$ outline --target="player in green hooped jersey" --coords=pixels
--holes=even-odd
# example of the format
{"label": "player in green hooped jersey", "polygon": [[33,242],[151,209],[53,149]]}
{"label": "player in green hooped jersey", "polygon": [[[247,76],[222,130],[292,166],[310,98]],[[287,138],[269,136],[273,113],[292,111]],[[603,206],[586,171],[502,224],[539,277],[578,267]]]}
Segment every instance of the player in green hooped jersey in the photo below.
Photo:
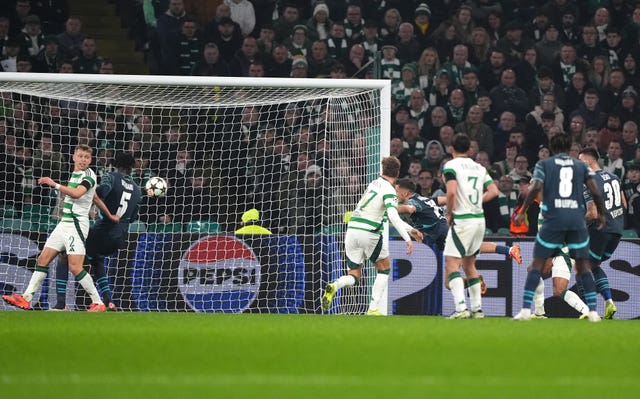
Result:
{"label": "player in green hooped jersey", "polygon": [[411,254],[413,247],[411,236],[420,242],[424,239],[422,233],[400,219],[397,209],[398,200],[396,191],[393,185],[399,174],[400,162],[396,157],[391,156],[382,159],[382,175],[370,183],[349,220],[345,237],[345,251],[349,273],[326,285],[322,300],[322,310],[329,310],[332,301],[338,290],[346,286],[354,286],[361,277],[361,267],[367,259],[375,263],[377,274],[372,288],[371,299],[367,313],[369,315],[381,315],[379,308],[380,298],[387,287],[390,264],[388,241],[383,238],[384,223],[388,218],[407,244],[407,254]]}
{"label": "player in green hooped jersey", "polygon": [[[50,262],[62,251],[67,251],[69,268],[80,284],[90,296],[92,302],[89,308],[89,312],[104,312],[106,308],[98,293],[92,278],[83,267],[86,252],[85,241],[89,228],[89,212],[93,201],[108,218],[114,218],[105,205],[95,194],[96,184],[96,174],[89,166],[92,160],[92,148],[86,145],[78,145],[73,155],[74,169],[69,182],[66,186],[59,184],[49,177],[38,178],[38,184],[44,185],[54,188],[65,195],[63,214],[60,222],[53,231],[45,243],[44,248],[38,257],[35,270],[25,291],[22,295],[15,292],[2,297],[5,302],[25,310],[30,309],[30,303],[35,293],[39,291],[47,275]],[[114,221],[119,221],[119,217],[115,217]]]}

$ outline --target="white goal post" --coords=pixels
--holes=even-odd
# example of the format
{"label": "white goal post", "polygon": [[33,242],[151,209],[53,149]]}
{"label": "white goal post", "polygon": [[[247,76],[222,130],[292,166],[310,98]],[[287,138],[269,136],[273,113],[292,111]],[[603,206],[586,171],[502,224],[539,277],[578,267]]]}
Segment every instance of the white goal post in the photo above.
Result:
{"label": "white goal post", "polygon": [[[95,150],[92,166],[99,177],[113,170],[111,159],[119,150],[133,153],[137,162],[133,176],[141,186],[152,176],[164,177],[170,184],[165,198],[144,197],[139,220],[129,226],[130,235],[122,250],[105,260],[115,305],[127,311],[166,311],[320,313],[320,299],[324,285],[346,271],[343,249],[345,212],[352,210],[367,184],[380,173],[380,161],[390,150],[391,85],[389,80],[356,80],[57,74],[0,73],[0,134],[3,166],[0,172],[1,251],[0,284],[5,291],[23,291],[35,266],[35,258],[56,223],[58,200],[56,191],[36,186],[37,177],[50,175],[64,184],[72,169],[71,154],[76,144],[87,143]],[[341,291],[329,313],[364,313],[374,272],[368,264],[361,285]],[[243,214],[252,207],[259,211],[259,224],[274,232],[270,235],[235,235],[236,228],[256,221],[242,221]],[[50,267],[48,282],[34,299],[36,307],[47,309],[56,303],[55,260]],[[84,309],[87,295],[69,279],[65,301],[75,309]]]}

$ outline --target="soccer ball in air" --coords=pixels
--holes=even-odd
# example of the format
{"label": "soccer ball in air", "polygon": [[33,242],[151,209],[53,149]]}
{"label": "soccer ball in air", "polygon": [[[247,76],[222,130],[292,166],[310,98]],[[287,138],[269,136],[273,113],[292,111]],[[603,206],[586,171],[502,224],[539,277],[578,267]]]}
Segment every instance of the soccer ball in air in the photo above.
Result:
{"label": "soccer ball in air", "polygon": [[152,197],[163,197],[166,193],[168,186],[167,182],[161,177],[151,177],[147,182],[145,186],[145,190],[147,194]]}

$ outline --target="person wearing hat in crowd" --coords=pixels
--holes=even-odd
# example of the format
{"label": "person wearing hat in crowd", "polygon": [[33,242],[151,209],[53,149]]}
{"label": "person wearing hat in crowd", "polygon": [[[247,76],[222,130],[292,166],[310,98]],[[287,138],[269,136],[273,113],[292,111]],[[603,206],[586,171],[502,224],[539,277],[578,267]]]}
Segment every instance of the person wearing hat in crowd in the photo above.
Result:
{"label": "person wearing hat in crowd", "polygon": [[417,72],[416,67],[414,63],[407,63],[402,67],[401,74],[401,80],[394,88],[392,84],[392,92],[397,101],[398,104],[404,105],[408,105],[408,101],[413,90],[419,89],[417,77]]}
{"label": "person wearing hat in crowd", "polygon": [[328,5],[322,2],[317,2],[314,8],[312,17],[310,17],[306,23],[308,30],[308,35],[310,40],[325,40],[328,38],[331,26],[332,26],[333,22],[330,18],[330,11]]}
{"label": "person wearing hat in crowd", "polygon": [[434,83],[431,87],[428,94],[427,98],[428,102],[431,106],[438,106],[445,107],[448,103],[450,92],[452,85],[451,83],[450,72],[445,69],[442,69],[435,73]]}
{"label": "person wearing hat in crowd", "polygon": [[374,57],[377,52],[382,50],[382,41],[379,37],[378,32],[378,25],[375,21],[371,20],[365,22],[363,30],[363,34],[359,43],[362,45],[365,51],[365,58],[366,62],[372,61]]}
{"label": "person wearing hat in crowd", "polygon": [[57,73],[62,58],[59,49],[58,41],[56,37],[51,35],[45,37],[44,42],[43,41],[44,47],[33,60],[33,72],[53,73]]}
{"label": "person wearing hat in crowd", "polygon": [[633,121],[638,123],[639,119],[638,114],[638,97],[637,92],[632,86],[628,86],[622,93],[619,105],[615,109],[616,114],[620,116],[621,123],[624,124],[628,121]]}
{"label": "person wearing hat in crowd", "polygon": [[15,38],[20,42],[21,50],[30,56],[36,56],[44,47],[45,36],[41,29],[40,18],[36,15],[29,15],[25,20],[25,26],[22,32]]}
{"label": "person wearing hat in crowd", "polygon": [[253,207],[242,214],[241,219],[243,226],[236,230],[234,234],[239,235],[270,235],[273,233],[268,229],[259,225],[258,223],[260,220],[260,214],[258,210]]}
{"label": "person wearing hat in crowd", "polygon": [[396,56],[398,48],[394,44],[388,43],[384,43],[381,48],[383,57],[381,61],[382,77],[385,79],[391,79],[392,87],[398,85],[401,80],[401,65],[399,60]]}
{"label": "person wearing hat in crowd", "polygon": [[416,38],[420,44],[421,48],[426,48],[430,43],[430,36],[435,28],[433,24],[430,23],[431,11],[428,5],[423,1],[416,9],[414,15],[413,23],[414,27],[414,34]]}
{"label": "person wearing hat in crowd", "polygon": [[242,42],[242,36],[240,32],[236,27],[236,25],[230,17],[221,17],[217,24],[217,31],[213,37],[213,41],[217,46],[221,57],[225,62],[229,63],[233,58],[237,49],[241,48]]}
{"label": "person wearing hat in crowd", "polygon": [[308,64],[305,58],[297,58],[292,61],[291,68],[291,73],[290,73],[292,78],[308,78]]}
{"label": "person wearing hat in crowd", "polygon": [[288,38],[282,43],[287,47],[291,58],[301,57],[305,57],[308,55],[308,51],[311,45],[311,41],[309,40],[307,35],[308,29],[305,25],[300,24],[293,27],[292,35]]}
{"label": "person wearing hat in crowd", "polygon": [[546,27],[542,39],[535,44],[538,55],[538,59],[539,65],[551,65],[559,53],[563,43],[559,39],[559,31],[557,25],[553,23],[549,23]]}
{"label": "person wearing hat in crowd", "polygon": [[538,42],[542,40],[544,36],[545,32],[547,28],[550,23],[549,18],[544,9],[538,6],[535,13],[535,17],[528,23],[524,24],[523,31],[523,35],[533,41]]}
{"label": "person wearing hat in crowd", "polygon": [[536,72],[535,81],[532,88],[528,93],[528,97],[530,106],[534,107],[542,104],[543,95],[552,94],[554,97],[556,105],[563,110],[565,109],[565,101],[564,92],[561,87],[554,82],[551,70],[545,66],[541,66]]}
{"label": "person wearing hat in crowd", "polygon": [[510,21],[506,26],[506,35],[497,41],[496,46],[502,48],[508,59],[512,62],[516,62],[522,59],[526,49],[534,45],[531,39],[522,35],[523,30],[522,23],[517,21]]}

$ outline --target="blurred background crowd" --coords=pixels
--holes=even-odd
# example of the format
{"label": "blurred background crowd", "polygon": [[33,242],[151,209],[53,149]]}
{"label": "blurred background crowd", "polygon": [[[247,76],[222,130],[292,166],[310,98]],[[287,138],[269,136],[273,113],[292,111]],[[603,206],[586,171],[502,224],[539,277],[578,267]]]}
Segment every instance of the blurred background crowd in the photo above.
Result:
{"label": "blurred background crowd", "polygon": [[[177,0],[11,0],[0,4],[0,70],[10,72],[88,73],[144,73],[168,75],[370,79],[379,76],[392,81],[391,152],[402,161],[401,175],[412,178],[423,196],[442,194],[441,165],[447,160],[451,136],[462,131],[472,137],[473,158],[487,168],[498,183],[500,196],[486,205],[487,228],[492,232],[535,235],[535,222],[525,231],[512,229],[511,218],[527,190],[535,162],[549,156],[548,140],[559,133],[572,136],[572,156],[587,146],[599,150],[601,166],[620,177],[629,206],[625,228],[640,233],[640,147],[638,143],[640,72],[640,4],[636,1],[614,0],[465,0],[322,0],[229,0],[219,1]],[[150,175],[167,176],[171,189],[166,198],[149,202],[141,214],[147,223],[185,223],[196,217],[218,222],[223,230],[233,230],[241,212],[254,206],[262,211],[265,225],[275,232],[313,233],[334,222],[324,215],[344,213],[356,200],[366,182],[361,181],[367,154],[366,136],[376,114],[364,107],[348,109],[351,119],[337,123],[327,100],[221,109],[181,109],[173,112],[142,107],[83,104],[3,93],[0,111],[1,201],[20,212],[24,204],[50,205],[51,195],[34,186],[33,177],[48,174],[64,180],[69,172],[70,152],[75,144],[87,142],[96,149],[96,167],[100,174],[111,169],[110,160],[116,150],[133,151],[139,164],[134,174],[142,185]],[[109,44],[108,19],[102,10],[112,10],[116,28],[125,31],[124,41]]]}

